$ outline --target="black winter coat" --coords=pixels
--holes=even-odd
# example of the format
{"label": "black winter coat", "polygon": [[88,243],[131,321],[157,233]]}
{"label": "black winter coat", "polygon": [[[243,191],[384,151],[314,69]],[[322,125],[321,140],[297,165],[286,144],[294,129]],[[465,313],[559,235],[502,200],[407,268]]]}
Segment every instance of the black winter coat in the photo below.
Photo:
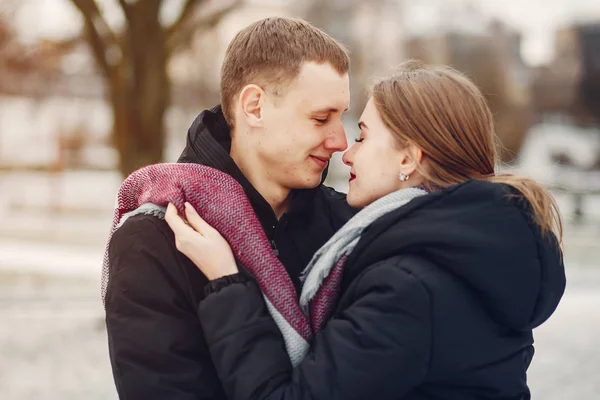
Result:
{"label": "black winter coat", "polygon": [[565,275],[560,248],[553,234],[542,235],[530,217],[528,204],[505,185],[479,181],[470,181],[455,187],[418,198],[374,222],[367,230],[346,263],[339,300],[333,316],[311,345],[310,352],[299,366],[292,368],[277,327],[269,315],[255,282],[241,274],[214,281],[208,286],[210,294],[200,304],[199,315],[218,374],[230,399],[341,399],[345,400],[450,399],[530,399],[526,373],[534,354],[532,329],[544,322],[555,310],[565,289]]}
{"label": "black winter coat", "polygon": [[[207,280],[189,259],[176,250],[173,233],[164,221],[152,216],[138,215],[127,220],[113,236],[109,248],[110,271],[106,300],[106,319],[112,368],[119,397],[126,400],[167,399],[171,400],[204,399],[226,399],[223,390],[214,370],[197,313],[199,303],[204,297],[204,290]],[[355,212],[347,205],[344,195],[322,185],[314,189],[294,191],[289,212],[278,220],[266,200],[251,186],[229,156],[230,145],[229,132],[219,106],[199,114],[188,132],[187,145],[179,161],[198,163],[216,168],[233,176],[243,187],[266,233],[293,281],[298,288],[300,274],[313,255]]]}

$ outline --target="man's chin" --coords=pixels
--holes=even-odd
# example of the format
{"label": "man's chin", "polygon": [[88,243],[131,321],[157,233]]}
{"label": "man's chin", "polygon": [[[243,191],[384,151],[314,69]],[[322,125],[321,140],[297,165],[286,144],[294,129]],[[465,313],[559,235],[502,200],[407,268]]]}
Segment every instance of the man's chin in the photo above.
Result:
{"label": "man's chin", "polygon": [[321,175],[317,175],[308,177],[304,180],[300,180],[293,183],[292,189],[312,189],[318,187],[321,183],[322,177],[322,173]]}

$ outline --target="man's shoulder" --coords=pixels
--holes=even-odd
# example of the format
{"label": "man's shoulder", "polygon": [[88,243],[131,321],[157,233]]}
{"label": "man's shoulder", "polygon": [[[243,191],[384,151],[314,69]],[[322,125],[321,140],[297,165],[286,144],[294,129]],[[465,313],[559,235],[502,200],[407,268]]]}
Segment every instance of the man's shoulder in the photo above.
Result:
{"label": "man's shoulder", "polygon": [[355,214],[358,210],[350,206],[347,201],[347,194],[339,191],[331,187],[321,184],[319,192],[326,202],[330,203],[332,206],[339,207],[343,209],[347,210],[353,214]]}
{"label": "man's shoulder", "polygon": [[323,196],[328,200],[334,202],[342,202],[347,204],[346,199],[347,196],[346,193],[340,192],[333,188],[325,185],[321,184],[319,188],[320,188],[320,192],[322,196]]}
{"label": "man's shoulder", "polygon": [[126,241],[124,242],[133,241],[147,245],[157,241],[164,241],[174,237],[172,232],[164,219],[152,215],[144,214],[138,214],[128,218],[114,233],[111,239],[111,244],[117,242]]}
{"label": "man's shoulder", "polygon": [[337,229],[351,218],[359,211],[348,204],[346,194],[338,191],[331,187],[323,185],[320,185],[319,196],[327,206],[327,211],[334,221]]}
{"label": "man's shoulder", "polygon": [[[154,260],[160,264],[163,263],[171,264],[177,253],[174,241],[174,235],[165,221],[155,216],[142,214],[138,214],[130,217],[114,232],[110,240],[108,248],[108,254],[111,264],[135,264],[138,260],[140,263],[151,255]],[[121,266],[115,269],[123,268]]]}
{"label": "man's shoulder", "polygon": [[[139,281],[141,273],[148,284],[154,288],[172,285],[176,281],[181,288],[186,287],[185,282],[197,271],[197,275],[203,276],[191,262],[186,263],[176,248],[174,235],[165,220],[152,215],[139,214],[130,217],[113,233],[108,246],[109,283],[118,281],[117,285],[124,285],[128,286],[133,282]],[[168,276],[174,279],[164,279]]]}

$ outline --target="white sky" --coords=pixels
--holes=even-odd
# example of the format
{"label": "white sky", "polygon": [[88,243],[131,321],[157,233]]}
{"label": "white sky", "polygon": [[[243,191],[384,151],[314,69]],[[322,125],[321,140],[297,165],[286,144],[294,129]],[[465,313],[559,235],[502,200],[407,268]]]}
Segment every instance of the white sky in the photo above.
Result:
{"label": "white sky", "polygon": [[[434,29],[449,14],[439,9],[447,10],[470,4],[481,10],[486,15],[496,17],[523,33],[523,57],[530,65],[538,65],[551,59],[553,52],[553,35],[556,28],[577,21],[600,20],[600,0],[416,0],[404,0],[406,9],[404,17],[398,22],[411,26],[412,30]],[[81,23],[78,12],[74,9],[69,0],[22,0],[25,4],[16,21],[17,27],[24,38],[31,40],[40,37],[58,38],[72,35],[78,30]],[[114,1],[104,0],[99,3],[105,5],[110,21],[118,24],[121,17],[115,8]],[[178,10],[181,0],[168,0],[164,15],[167,20]]]}

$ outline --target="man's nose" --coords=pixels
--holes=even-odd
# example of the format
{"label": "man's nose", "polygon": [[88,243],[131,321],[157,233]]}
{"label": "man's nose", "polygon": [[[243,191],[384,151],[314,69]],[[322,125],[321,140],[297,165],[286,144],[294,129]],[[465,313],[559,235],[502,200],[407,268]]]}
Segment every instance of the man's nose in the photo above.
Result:
{"label": "man's nose", "polygon": [[324,143],[324,147],[328,150],[332,152],[338,152],[346,150],[348,148],[348,144],[345,132],[343,126],[340,121],[340,125],[328,133],[328,137],[326,139]]}

